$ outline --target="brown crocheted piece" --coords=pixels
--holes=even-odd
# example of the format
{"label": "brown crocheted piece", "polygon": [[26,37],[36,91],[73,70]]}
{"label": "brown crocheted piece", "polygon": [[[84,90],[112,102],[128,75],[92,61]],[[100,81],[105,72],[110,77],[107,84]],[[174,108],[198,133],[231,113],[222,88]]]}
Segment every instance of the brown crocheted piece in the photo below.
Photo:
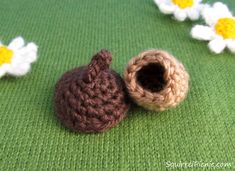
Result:
{"label": "brown crocheted piece", "polygon": [[55,91],[55,107],[58,117],[65,126],[77,132],[77,131],[89,133],[96,132],[102,132],[116,125],[125,117],[127,112],[129,108],[129,102],[124,82],[120,76],[115,72],[109,69],[109,65],[112,59],[111,53],[106,50],[102,50],[93,57],[90,64],[87,66],[74,69],[65,73],[57,83]]}
{"label": "brown crocheted piece", "polygon": [[189,76],[184,67],[178,60],[168,53],[164,51],[156,50],[148,50],[141,53],[137,56],[133,58],[129,61],[128,65],[124,73],[124,79],[128,90],[130,95],[136,103],[145,108],[151,110],[158,111],[162,111],[177,106],[180,102],[184,100],[187,95],[188,89]]}

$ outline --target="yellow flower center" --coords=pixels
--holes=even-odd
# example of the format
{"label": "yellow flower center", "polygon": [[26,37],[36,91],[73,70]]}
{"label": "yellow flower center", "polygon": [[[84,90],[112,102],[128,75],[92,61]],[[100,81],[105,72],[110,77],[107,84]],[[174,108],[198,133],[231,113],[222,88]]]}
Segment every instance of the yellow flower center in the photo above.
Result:
{"label": "yellow flower center", "polygon": [[231,18],[222,18],[218,20],[215,26],[215,29],[216,33],[222,36],[224,37],[222,38],[229,39],[234,39],[235,37],[235,19]]}
{"label": "yellow flower center", "polygon": [[0,46],[0,66],[4,64],[8,64],[11,63],[11,60],[13,56],[13,51],[4,46]]}
{"label": "yellow flower center", "polygon": [[173,3],[183,9],[190,7],[192,7],[194,3],[194,0],[172,0]]}

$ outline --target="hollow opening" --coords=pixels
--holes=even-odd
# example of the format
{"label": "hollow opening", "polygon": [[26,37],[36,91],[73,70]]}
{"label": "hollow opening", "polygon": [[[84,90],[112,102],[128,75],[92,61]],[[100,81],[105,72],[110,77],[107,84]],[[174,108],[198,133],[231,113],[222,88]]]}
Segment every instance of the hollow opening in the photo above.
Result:
{"label": "hollow opening", "polygon": [[166,84],[167,82],[164,78],[165,69],[161,64],[157,63],[151,63],[147,65],[142,67],[137,73],[137,81],[143,88],[148,90],[152,92],[158,92],[162,90]]}

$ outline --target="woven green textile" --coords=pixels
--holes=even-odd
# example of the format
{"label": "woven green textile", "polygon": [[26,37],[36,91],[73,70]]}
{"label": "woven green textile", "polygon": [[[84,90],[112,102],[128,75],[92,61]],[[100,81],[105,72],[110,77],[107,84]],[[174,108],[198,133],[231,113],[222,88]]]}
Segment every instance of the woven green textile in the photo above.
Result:
{"label": "woven green textile", "polygon": [[[79,170],[83,171],[106,170],[135,170],[139,171],[148,170],[213,170],[213,168],[168,168],[166,162],[231,162],[233,167],[225,168],[217,168],[217,170],[235,170],[235,56],[227,51],[220,55],[215,55],[210,52],[206,42],[194,41],[190,36],[190,30],[195,23],[189,21],[180,23],[162,14],[151,0],[106,0],[100,1],[96,0],[42,0],[38,1],[30,0],[1,0],[0,11],[0,40],[6,44],[13,38],[20,35],[29,41],[35,41],[39,46],[39,61],[33,65],[32,72],[24,77],[20,78],[4,78],[0,80],[0,170],[5,171],[30,170]],[[91,56],[102,48],[109,49],[113,54],[112,68],[121,74],[129,59],[145,49],[154,48],[165,49],[182,61],[190,74],[190,92],[187,99],[175,109],[160,113],[148,111],[136,106],[131,109],[127,118],[116,127],[102,134],[76,134],[67,130],[57,121],[53,107],[53,95],[55,83],[65,71],[89,62]],[[235,0],[223,0],[229,7],[235,13]]]}

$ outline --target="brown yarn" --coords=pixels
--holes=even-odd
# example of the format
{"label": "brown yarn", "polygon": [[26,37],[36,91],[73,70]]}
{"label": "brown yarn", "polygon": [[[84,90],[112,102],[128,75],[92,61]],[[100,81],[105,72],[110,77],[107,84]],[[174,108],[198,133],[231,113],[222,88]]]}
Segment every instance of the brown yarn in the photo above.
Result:
{"label": "brown yarn", "polygon": [[121,77],[115,72],[109,69],[109,65],[112,59],[111,53],[106,50],[102,50],[92,58],[91,63],[87,66],[74,69],[65,73],[57,83],[55,91],[55,107],[58,117],[64,125],[73,130],[73,131],[77,131],[89,133],[96,132],[102,132],[116,125],[125,117],[127,112],[129,108],[129,102],[128,97],[126,91],[125,84]]}
{"label": "brown yarn", "polygon": [[189,76],[184,67],[180,62],[167,52],[159,50],[148,50],[141,53],[136,57],[132,58],[129,62],[127,67],[124,73],[124,79],[128,90],[130,95],[134,100],[138,104],[143,107],[150,110],[161,111],[174,107],[178,104],[185,99],[188,91],[188,86]]}

